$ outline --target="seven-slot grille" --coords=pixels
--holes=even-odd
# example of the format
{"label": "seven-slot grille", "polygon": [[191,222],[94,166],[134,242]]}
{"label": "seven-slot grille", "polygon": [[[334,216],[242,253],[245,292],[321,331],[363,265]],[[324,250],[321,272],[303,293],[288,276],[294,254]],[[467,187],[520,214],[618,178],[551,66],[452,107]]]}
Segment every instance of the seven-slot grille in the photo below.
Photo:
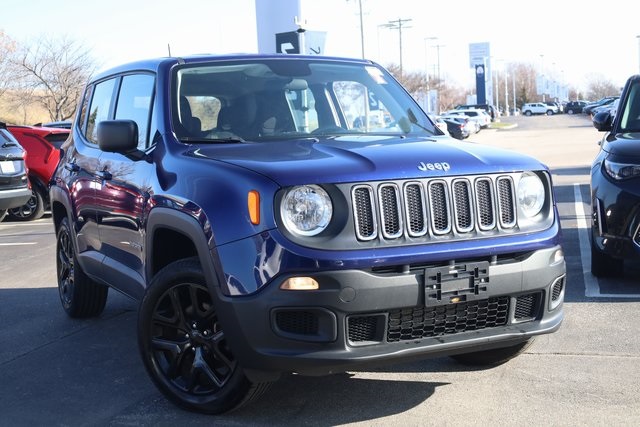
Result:
{"label": "seven-slot grille", "polygon": [[434,236],[444,236],[456,233],[465,233],[513,228],[516,224],[516,210],[513,179],[508,176],[481,176],[477,177],[446,179],[438,179],[372,184],[360,184],[352,188],[352,200],[357,239],[365,242],[380,237],[387,240],[397,239],[405,235],[412,237],[421,237],[430,233]]}

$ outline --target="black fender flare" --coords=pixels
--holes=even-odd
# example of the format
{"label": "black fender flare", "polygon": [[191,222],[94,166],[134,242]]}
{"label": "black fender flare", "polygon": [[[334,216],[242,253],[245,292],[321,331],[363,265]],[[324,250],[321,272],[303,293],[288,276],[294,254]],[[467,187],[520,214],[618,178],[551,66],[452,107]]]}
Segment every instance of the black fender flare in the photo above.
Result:
{"label": "black fender flare", "polygon": [[205,230],[198,220],[192,216],[175,209],[163,207],[156,207],[150,211],[146,223],[145,249],[147,247],[145,258],[145,275],[149,283],[153,276],[152,265],[153,267],[154,248],[153,241],[156,230],[164,228],[175,231],[184,235],[192,241],[194,245],[206,278],[207,284],[211,294],[217,298],[220,288],[220,284],[223,279],[222,272],[217,257],[214,257],[215,247],[209,245]]}

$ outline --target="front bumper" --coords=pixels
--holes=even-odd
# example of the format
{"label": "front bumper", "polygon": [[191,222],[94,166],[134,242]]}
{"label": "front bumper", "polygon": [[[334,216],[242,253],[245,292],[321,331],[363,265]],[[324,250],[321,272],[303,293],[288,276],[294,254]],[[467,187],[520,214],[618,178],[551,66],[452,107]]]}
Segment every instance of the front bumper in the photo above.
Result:
{"label": "front bumper", "polygon": [[613,182],[603,175],[603,171],[599,170],[592,178],[593,239],[592,243],[598,250],[616,258],[631,259],[640,259],[640,191],[637,186],[637,179],[627,181]]}
{"label": "front bumper", "polygon": [[[320,289],[312,291],[288,291],[280,289],[280,284],[290,276],[280,277],[255,294],[242,297],[229,297],[218,295],[218,306],[225,334],[236,357],[249,374],[291,372],[312,375],[325,374],[410,359],[469,352],[512,345],[533,336],[558,330],[563,318],[562,304],[565,286],[565,264],[560,245],[517,256],[465,262],[456,261],[453,275],[447,275],[447,268],[416,265],[381,269],[325,271],[301,274],[314,277],[320,285]],[[429,279],[432,272],[439,272],[441,277],[448,277],[440,282]],[[475,272],[465,276],[466,267]],[[477,272],[485,268],[487,275]]]}

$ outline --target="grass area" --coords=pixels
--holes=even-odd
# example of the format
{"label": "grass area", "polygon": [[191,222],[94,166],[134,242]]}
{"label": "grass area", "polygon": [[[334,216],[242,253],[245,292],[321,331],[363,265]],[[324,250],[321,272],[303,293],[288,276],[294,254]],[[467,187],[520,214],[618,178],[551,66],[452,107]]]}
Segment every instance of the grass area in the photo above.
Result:
{"label": "grass area", "polygon": [[512,123],[498,122],[497,122],[493,122],[487,127],[490,129],[509,129],[518,126]]}

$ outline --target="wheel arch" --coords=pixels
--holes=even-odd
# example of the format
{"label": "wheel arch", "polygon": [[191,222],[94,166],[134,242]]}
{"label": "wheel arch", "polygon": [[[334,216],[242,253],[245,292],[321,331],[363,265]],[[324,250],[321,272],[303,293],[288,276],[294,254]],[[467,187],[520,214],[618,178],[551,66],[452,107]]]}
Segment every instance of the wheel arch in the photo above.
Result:
{"label": "wheel arch", "polygon": [[220,286],[221,278],[217,275],[222,273],[214,258],[204,226],[192,216],[170,208],[157,207],[151,211],[147,221],[145,243],[146,251],[145,274],[147,278],[147,283],[151,282],[152,278],[165,266],[177,260],[193,257],[198,257],[206,278],[207,285],[211,292],[216,294]]}

